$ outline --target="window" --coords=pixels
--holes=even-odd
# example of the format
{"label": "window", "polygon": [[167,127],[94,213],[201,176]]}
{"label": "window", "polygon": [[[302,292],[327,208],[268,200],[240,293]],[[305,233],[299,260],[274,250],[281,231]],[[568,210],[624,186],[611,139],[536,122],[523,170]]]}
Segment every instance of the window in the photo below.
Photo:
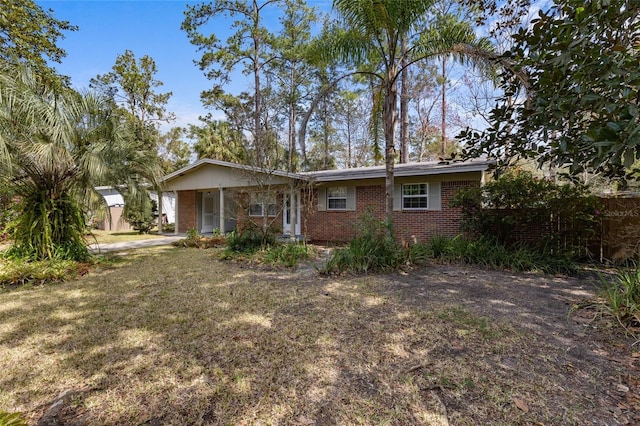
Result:
{"label": "window", "polygon": [[249,216],[263,216],[263,209],[266,208],[268,216],[276,216],[276,203],[275,198],[256,193],[252,193],[249,208]]}
{"label": "window", "polygon": [[419,183],[417,184],[402,184],[402,208],[406,210],[417,209],[428,209],[428,183]]}
{"label": "window", "polygon": [[347,210],[347,187],[332,187],[327,189],[327,210]]}

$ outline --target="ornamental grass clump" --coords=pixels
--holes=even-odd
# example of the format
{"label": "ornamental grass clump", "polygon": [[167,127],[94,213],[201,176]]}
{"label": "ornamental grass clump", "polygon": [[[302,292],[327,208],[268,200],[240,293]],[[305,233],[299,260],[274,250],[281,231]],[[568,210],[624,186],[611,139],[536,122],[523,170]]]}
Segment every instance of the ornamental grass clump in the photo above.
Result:
{"label": "ornamental grass clump", "polygon": [[620,325],[630,334],[640,338],[640,265],[634,263],[633,267],[627,268],[619,268],[610,281],[601,276],[602,285],[599,294],[603,301],[602,308],[616,318]]}
{"label": "ornamental grass clump", "polygon": [[81,269],[87,266],[73,261],[61,259],[54,259],[38,261],[27,261],[20,259],[5,258],[0,260],[0,287],[24,285],[25,284],[40,284],[63,281],[76,277]]}
{"label": "ornamental grass clump", "polygon": [[575,274],[577,270],[576,265],[571,257],[560,253],[553,253],[535,250],[525,245],[515,245],[508,247],[495,240],[482,237],[472,240],[459,235],[452,238],[441,236],[433,237],[427,245],[434,259],[452,263],[459,263],[479,266],[484,268],[504,270],[510,270],[522,272],[537,271],[554,274],[554,273]]}
{"label": "ornamental grass clump", "polygon": [[356,235],[347,246],[336,250],[325,266],[321,269],[321,273],[342,272],[362,273],[391,270],[397,268],[407,260],[407,253],[398,243],[395,238],[392,225],[385,221],[378,220],[368,211],[361,218],[356,226]]}
{"label": "ornamental grass clump", "polygon": [[271,264],[278,264],[290,267],[294,267],[302,261],[310,259],[311,257],[315,255],[315,249],[305,244],[297,242],[293,243],[276,244],[268,247],[264,250],[264,261]]}

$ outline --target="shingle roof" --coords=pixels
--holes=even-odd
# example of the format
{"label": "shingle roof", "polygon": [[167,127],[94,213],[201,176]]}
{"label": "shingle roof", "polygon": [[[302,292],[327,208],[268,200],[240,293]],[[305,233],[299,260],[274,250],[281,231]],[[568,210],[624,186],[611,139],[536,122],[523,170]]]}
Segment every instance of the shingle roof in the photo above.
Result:
{"label": "shingle roof", "polygon": [[296,173],[292,173],[276,170],[267,170],[256,167],[245,165],[213,159],[205,158],[197,161],[165,176],[161,181],[166,182],[178,176],[180,176],[204,165],[208,164],[254,172],[265,173],[283,177],[288,177],[296,179],[306,179],[306,177],[301,174]]}
{"label": "shingle roof", "polygon": [[[485,171],[496,162],[488,160],[471,160],[469,161],[458,161],[444,162],[444,161],[396,164],[394,167],[394,177],[417,176],[471,172]],[[385,166],[374,166],[372,167],[366,167],[347,169],[318,171],[301,173],[318,182],[324,182],[365,179],[384,178],[386,174]]]}

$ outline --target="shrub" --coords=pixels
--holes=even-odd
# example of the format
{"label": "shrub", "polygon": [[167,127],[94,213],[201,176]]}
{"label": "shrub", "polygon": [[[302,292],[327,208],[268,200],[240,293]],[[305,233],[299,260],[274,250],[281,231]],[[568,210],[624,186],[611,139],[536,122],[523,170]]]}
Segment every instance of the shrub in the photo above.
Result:
{"label": "shrub", "polygon": [[547,273],[561,273],[572,274],[576,272],[576,267],[571,257],[534,250],[524,245],[508,247],[494,240],[483,238],[472,240],[467,239],[462,236],[457,236],[452,238],[442,237],[435,237],[429,242],[430,251],[435,259],[439,259],[448,262],[460,263],[480,266],[485,268],[504,269],[523,272],[528,271],[539,271]]}
{"label": "shrub", "polygon": [[188,230],[187,229],[186,238],[181,240],[175,241],[171,244],[177,247],[190,247],[204,249],[208,249],[210,248],[224,246],[227,242],[226,238],[218,234],[211,237],[204,237],[198,232],[196,228],[192,228]]}
{"label": "shrub", "polygon": [[230,251],[241,253],[254,253],[260,249],[274,244],[276,240],[275,234],[270,230],[265,231],[261,228],[250,226],[243,229],[234,231],[229,234],[227,238],[227,246]]}
{"label": "shrub", "polygon": [[296,266],[300,261],[308,259],[315,254],[315,250],[306,244],[300,243],[286,243],[282,244],[273,245],[265,249],[265,254],[264,258],[267,263],[280,264],[290,267]]}
{"label": "shrub", "polygon": [[11,222],[15,220],[19,213],[16,209],[16,199],[8,189],[0,183],[0,242],[8,237],[9,237],[7,227]]}
{"label": "shrub", "polygon": [[395,238],[391,224],[376,219],[370,212],[366,212],[359,220],[356,226],[356,235],[346,247],[336,250],[321,272],[325,273],[334,272],[343,272],[364,273],[372,271],[381,271],[395,269],[407,260],[407,254],[397,242]]}
{"label": "shrub", "polygon": [[157,213],[157,204],[155,200],[152,200],[146,192],[136,192],[138,193],[125,195],[125,205],[123,213],[124,218],[132,225],[133,229],[142,234],[146,234],[153,228],[155,217]]}
{"label": "shrub", "polygon": [[39,190],[23,197],[17,210],[21,213],[8,225],[8,232],[12,234],[14,240],[13,244],[6,254],[10,258],[30,260],[63,259],[79,261],[87,261],[90,257],[84,238],[86,227],[84,216],[82,210],[72,196],[66,192],[53,200],[48,192]]}
{"label": "shrub", "polygon": [[[595,232],[597,204],[595,197],[590,196],[586,186],[579,184],[557,184],[547,179],[538,179],[529,172],[517,168],[511,170],[480,188],[470,188],[459,191],[451,204],[462,209],[462,230],[470,232],[472,235],[494,240],[507,247],[526,245],[530,248],[542,251],[567,252],[576,256],[586,255],[586,242]],[[534,241],[528,234],[531,229],[537,229],[542,234],[540,239]]]}
{"label": "shrub", "polygon": [[599,293],[604,301],[604,309],[614,316],[620,324],[627,332],[636,337],[640,335],[640,265],[636,264],[630,268],[621,268],[617,270],[612,280],[608,280],[601,276],[602,286]]}
{"label": "shrub", "polygon": [[191,228],[187,230],[186,235],[186,239],[189,240],[196,240],[200,238],[201,238],[201,236],[199,232],[198,232],[196,228]]}
{"label": "shrub", "polygon": [[2,263],[0,267],[0,286],[13,286],[31,283],[41,284],[45,283],[62,281],[76,277],[81,268],[81,264],[68,260],[54,259],[39,261],[27,261],[20,259],[2,259]]}

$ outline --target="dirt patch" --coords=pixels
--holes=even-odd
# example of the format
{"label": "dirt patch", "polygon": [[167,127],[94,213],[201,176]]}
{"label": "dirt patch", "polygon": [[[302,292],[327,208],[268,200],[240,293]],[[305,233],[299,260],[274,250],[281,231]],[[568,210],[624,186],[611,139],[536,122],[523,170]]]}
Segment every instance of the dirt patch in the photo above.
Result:
{"label": "dirt patch", "polygon": [[[522,337],[521,342],[507,352],[501,352],[498,347],[493,354],[490,345],[469,345],[464,343],[464,339],[454,338],[438,349],[440,356],[450,356],[460,360],[473,358],[473,364],[488,377],[502,376],[513,381],[515,387],[521,384],[521,397],[515,397],[511,400],[519,410],[532,414],[537,410],[532,407],[538,404],[541,417],[554,419],[554,424],[576,423],[581,424],[640,424],[640,357],[638,343],[626,336],[609,321],[591,310],[571,310],[572,306],[593,298],[600,281],[591,275],[579,278],[538,274],[525,274],[483,270],[463,266],[433,265],[427,268],[376,278],[380,291],[402,304],[449,313],[450,319],[461,324],[480,320],[506,329],[516,337]],[[443,390],[445,402],[455,407],[457,401]],[[584,410],[577,416],[570,411],[580,405]],[[504,345],[509,336],[496,339],[496,345]],[[536,382],[543,386],[536,389]]]}

